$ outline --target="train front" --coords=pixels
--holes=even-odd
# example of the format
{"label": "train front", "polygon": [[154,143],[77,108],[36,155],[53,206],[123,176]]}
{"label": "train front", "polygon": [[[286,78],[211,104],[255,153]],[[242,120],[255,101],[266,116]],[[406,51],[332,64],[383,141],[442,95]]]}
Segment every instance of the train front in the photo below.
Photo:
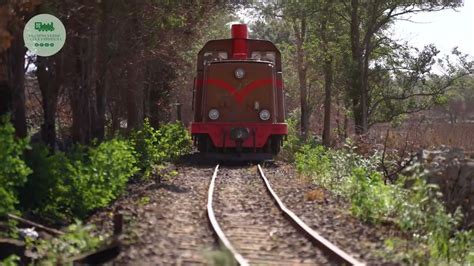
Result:
{"label": "train front", "polygon": [[251,40],[247,38],[247,26],[243,24],[232,25],[232,39],[214,40],[207,43],[198,55],[198,69],[195,83],[193,104],[195,113],[194,121],[191,125],[191,133],[198,148],[202,153],[225,154],[249,158],[258,156],[262,158],[277,154],[287,133],[287,125],[284,121],[284,102],[280,52],[271,42],[262,40]]}

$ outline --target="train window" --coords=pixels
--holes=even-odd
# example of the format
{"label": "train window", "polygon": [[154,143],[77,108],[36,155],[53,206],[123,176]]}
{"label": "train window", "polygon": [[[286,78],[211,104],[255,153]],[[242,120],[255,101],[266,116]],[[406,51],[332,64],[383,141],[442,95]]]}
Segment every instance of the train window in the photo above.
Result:
{"label": "train window", "polygon": [[226,51],[208,51],[210,52],[205,52],[203,56],[204,60],[204,64],[208,63],[206,62],[215,61],[224,60],[228,58],[228,55]]}
{"label": "train window", "polygon": [[227,59],[228,57],[227,52],[223,51],[225,52],[220,51],[222,52],[218,52],[218,55],[219,59],[224,60],[222,59]]}
{"label": "train window", "polygon": [[275,63],[275,59],[276,57],[275,52],[271,51],[255,51],[251,53],[251,58],[257,60],[269,61]]}

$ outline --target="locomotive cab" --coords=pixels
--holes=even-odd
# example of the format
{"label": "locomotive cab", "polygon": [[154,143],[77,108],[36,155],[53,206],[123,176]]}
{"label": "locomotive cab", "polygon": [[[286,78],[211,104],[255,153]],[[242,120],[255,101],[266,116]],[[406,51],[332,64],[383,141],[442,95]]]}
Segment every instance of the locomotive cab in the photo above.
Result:
{"label": "locomotive cab", "polygon": [[281,56],[279,51],[271,42],[263,40],[252,40],[247,38],[247,28],[244,24],[232,25],[232,39],[216,40],[209,41],[198,54],[197,74],[194,85],[194,120],[191,124],[191,135],[200,152],[205,153],[253,154],[274,155],[278,153],[287,133],[287,126],[284,122],[284,110],[283,87],[281,67]]}

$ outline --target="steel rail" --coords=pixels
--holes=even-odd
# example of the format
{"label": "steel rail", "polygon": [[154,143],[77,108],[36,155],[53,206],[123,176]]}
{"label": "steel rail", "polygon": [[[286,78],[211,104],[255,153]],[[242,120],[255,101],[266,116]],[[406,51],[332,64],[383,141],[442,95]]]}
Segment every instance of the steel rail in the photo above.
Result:
{"label": "steel rail", "polygon": [[258,168],[260,175],[264,182],[268,191],[276,202],[280,209],[285,215],[289,219],[312,240],[312,242],[320,247],[320,248],[325,250],[331,258],[337,261],[342,264],[355,265],[366,265],[360,262],[342,250],[315,231],[307,225],[296,215],[290,210],[286,207],[274,191],[271,186],[268,180],[265,176],[263,171],[260,165],[258,165]]}
{"label": "steel rail", "polygon": [[236,262],[244,266],[250,265],[247,261],[241,254],[237,252],[228,239],[225,235],[216,219],[215,214],[213,208],[213,196],[215,184],[215,180],[219,169],[219,165],[217,165],[211,180],[208,192],[207,210],[208,218],[212,228],[216,234],[219,239],[220,243],[232,254]]}

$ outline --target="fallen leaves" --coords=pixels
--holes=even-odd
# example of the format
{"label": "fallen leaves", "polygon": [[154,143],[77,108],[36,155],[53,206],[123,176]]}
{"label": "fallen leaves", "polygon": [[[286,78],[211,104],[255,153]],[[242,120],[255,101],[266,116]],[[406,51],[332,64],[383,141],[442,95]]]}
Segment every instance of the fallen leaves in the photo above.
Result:
{"label": "fallen leaves", "polygon": [[317,188],[317,189],[312,190],[306,193],[304,198],[305,198],[306,201],[312,201],[323,202],[325,199],[325,192],[321,189]]}

